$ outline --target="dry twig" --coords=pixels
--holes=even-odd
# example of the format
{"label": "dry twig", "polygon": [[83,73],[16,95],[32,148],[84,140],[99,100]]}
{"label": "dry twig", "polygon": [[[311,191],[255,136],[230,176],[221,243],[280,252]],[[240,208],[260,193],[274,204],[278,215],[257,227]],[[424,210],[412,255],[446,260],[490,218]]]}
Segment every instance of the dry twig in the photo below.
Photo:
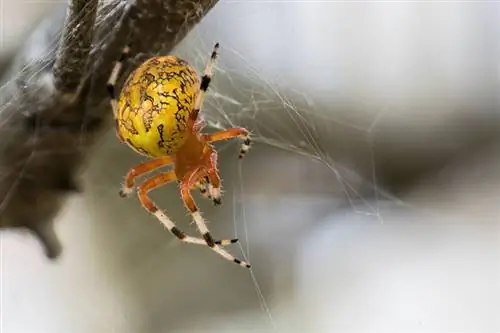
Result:
{"label": "dry twig", "polygon": [[[5,228],[26,228],[34,233],[41,241],[49,258],[57,258],[61,251],[61,245],[53,230],[52,222],[68,194],[79,190],[77,176],[92,146],[104,132],[110,129],[112,115],[107,97],[106,80],[124,44],[130,41],[132,54],[143,53],[170,52],[217,2],[217,0],[136,0],[133,5],[128,5],[128,1],[90,1],[72,0],[66,12],[59,10],[41,24],[17,55],[3,77],[5,85],[0,89],[0,134],[2,141],[0,148],[0,227]],[[51,42],[60,36],[59,48],[51,51]],[[129,63],[125,68],[119,86],[133,67]]]}

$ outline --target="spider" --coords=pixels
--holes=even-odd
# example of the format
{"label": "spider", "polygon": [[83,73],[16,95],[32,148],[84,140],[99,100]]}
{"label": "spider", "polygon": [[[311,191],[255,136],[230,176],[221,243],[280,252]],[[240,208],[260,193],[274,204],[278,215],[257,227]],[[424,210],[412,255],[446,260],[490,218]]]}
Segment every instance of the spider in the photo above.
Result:
{"label": "spider", "polygon": [[[205,124],[199,117],[206,93],[212,79],[214,65],[218,57],[219,43],[216,43],[200,79],[194,67],[174,55],[152,57],[145,61],[128,76],[117,100],[115,92],[115,86],[122,67],[129,54],[130,46],[124,48],[109,77],[107,85],[116,125],[116,133],[119,140],[141,155],[146,156],[149,160],[133,167],[128,172],[119,195],[127,198],[133,191],[136,178],[161,167],[172,166],[172,170],[150,177],[137,187],[138,198],[143,207],[160,221],[177,239],[185,243],[207,246],[224,258],[244,267],[251,268],[248,263],[236,258],[223,248],[229,244],[236,243],[239,239],[214,240],[191,194],[192,190],[199,189],[205,197],[212,199],[215,205],[221,205],[220,180],[217,163],[217,152],[211,143],[238,137],[243,140],[239,155],[241,159],[251,146],[249,132],[244,128],[234,128],[210,134],[201,132]],[[190,236],[176,227],[175,223],[158,207],[148,195],[150,191],[173,181],[178,181],[181,198],[203,238]]]}

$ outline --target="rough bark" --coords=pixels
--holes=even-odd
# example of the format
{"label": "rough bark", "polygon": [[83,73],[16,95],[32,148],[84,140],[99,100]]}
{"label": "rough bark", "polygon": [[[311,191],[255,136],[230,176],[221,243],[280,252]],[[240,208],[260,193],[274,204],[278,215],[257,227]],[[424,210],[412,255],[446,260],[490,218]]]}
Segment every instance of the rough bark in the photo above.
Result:
{"label": "rough bark", "polygon": [[[162,1],[138,0],[132,5],[125,1],[102,1],[97,5],[97,1],[74,1],[67,7],[58,9],[39,26],[19,51],[2,77],[3,84],[0,90],[0,185],[0,228],[21,228],[29,230],[40,239],[49,258],[58,258],[62,249],[60,243],[53,230],[52,223],[68,195],[80,191],[78,176],[94,144],[102,134],[111,128],[113,122],[106,89],[106,80],[122,48],[127,42],[131,42],[131,55],[170,52],[218,1],[216,0],[166,0]],[[128,62],[118,83],[118,89],[133,68],[133,64]],[[52,43],[60,37],[57,49]]]}

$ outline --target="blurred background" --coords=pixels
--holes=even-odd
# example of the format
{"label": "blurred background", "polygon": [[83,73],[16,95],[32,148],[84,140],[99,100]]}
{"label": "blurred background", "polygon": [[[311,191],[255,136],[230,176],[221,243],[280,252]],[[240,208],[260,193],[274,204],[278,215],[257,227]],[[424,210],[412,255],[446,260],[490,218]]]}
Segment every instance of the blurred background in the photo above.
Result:
{"label": "blurred background", "polygon": [[[224,192],[222,207],[197,199],[213,233],[219,238],[240,237],[242,244],[230,250],[239,257],[246,256],[253,265],[252,273],[228,263],[204,248],[181,245],[133,198],[122,199],[117,194],[127,169],[143,160],[117,141],[112,130],[98,145],[82,178],[85,194],[71,197],[55,224],[65,250],[58,263],[49,262],[32,236],[12,233],[1,233],[1,333],[41,332],[377,332],[500,332],[500,184],[499,88],[500,4],[492,2],[413,2],[221,1],[174,52],[202,69],[215,40],[221,42],[221,55],[204,115],[214,128],[245,126],[253,131],[257,142],[241,163],[237,160],[238,142],[217,144]],[[0,59],[6,59],[45,14],[66,2],[0,0],[1,30]],[[191,225],[175,184],[155,191],[152,198],[184,229]]]}

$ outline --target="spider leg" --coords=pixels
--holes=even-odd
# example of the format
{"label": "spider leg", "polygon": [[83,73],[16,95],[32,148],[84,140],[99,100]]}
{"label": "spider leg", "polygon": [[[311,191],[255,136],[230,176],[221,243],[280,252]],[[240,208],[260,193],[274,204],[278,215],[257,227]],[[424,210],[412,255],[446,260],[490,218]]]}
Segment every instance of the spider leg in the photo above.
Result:
{"label": "spider leg", "polygon": [[[142,206],[158,219],[170,232],[182,242],[200,245],[208,245],[205,239],[189,236],[176,227],[175,223],[165,214],[157,206],[147,194],[152,190],[175,180],[176,180],[175,172],[171,171],[169,172],[159,174],[147,180],[141,185],[138,188],[138,196]],[[231,239],[229,240],[212,241],[217,245],[225,246],[231,244],[236,243],[239,239]]]}
{"label": "spider leg", "polygon": [[211,56],[205,67],[203,76],[201,77],[201,81],[198,94],[195,103],[191,117],[192,120],[195,121],[198,119],[198,115],[200,111],[204,101],[205,95],[210,85],[211,80],[213,76],[213,68],[215,64],[218,57],[219,43],[216,43],[212,51]]}
{"label": "spider leg", "polygon": [[117,127],[118,125],[118,121],[117,117],[118,113],[118,107],[116,97],[115,86],[119,75],[123,66],[124,61],[127,59],[129,51],[130,51],[130,47],[128,45],[124,47],[118,60],[115,64],[109,77],[107,83],[107,88],[110,99],[110,103],[112,108]]}
{"label": "spider leg", "polygon": [[146,162],[142,163],[131,168],[128,172],[125,178],[125,182],[123,183],[122,188],[118,194],[122,197],[128,197],[132,193],[134,186],[134,182],[136,178],[155,169],[169,165],[173,163],[172,159],[168,156],[164,156],[156,159],[150,160]]}
{"label": "spider leg", "polygon": [[205,121],[198,118],[194,124],[193,129],[193,131],[198,132],[200,132],[205,126]]}
{"label": "spider leg", "polygon": [[247,151],[250,149],[251,141],[248,130],[244,128],[231,128],[231,129],[209,134],[204,134],[204,139],[208,142],[213,142],[225,140],[238,137],[244,140],[240,149],[239,158],[243,158]]}
{"label": "spider leg", "polygon": [[185,205],[190,212],[194,221],[196,224],[206,243],[209,247],[225,259],[233,262],[243,267],[251,268],[250,264],[247,263],[236,258],[228,252],[219,246],[213,239],[209,231],[205,221],[201,215],[196,204],[191,196],[189,184],[185,183],[181,183],[181,195]]}
{"label": "spider leg", "polygon": [[213,199],[214,205],[222,205],[221,196],[221,191],[220,189],[221,181],[217,171],[217,158],[218,156],[216,151],[213,151],[210,157],[210,167],[207,173],[207,175],[209,182],[209,191]]}

